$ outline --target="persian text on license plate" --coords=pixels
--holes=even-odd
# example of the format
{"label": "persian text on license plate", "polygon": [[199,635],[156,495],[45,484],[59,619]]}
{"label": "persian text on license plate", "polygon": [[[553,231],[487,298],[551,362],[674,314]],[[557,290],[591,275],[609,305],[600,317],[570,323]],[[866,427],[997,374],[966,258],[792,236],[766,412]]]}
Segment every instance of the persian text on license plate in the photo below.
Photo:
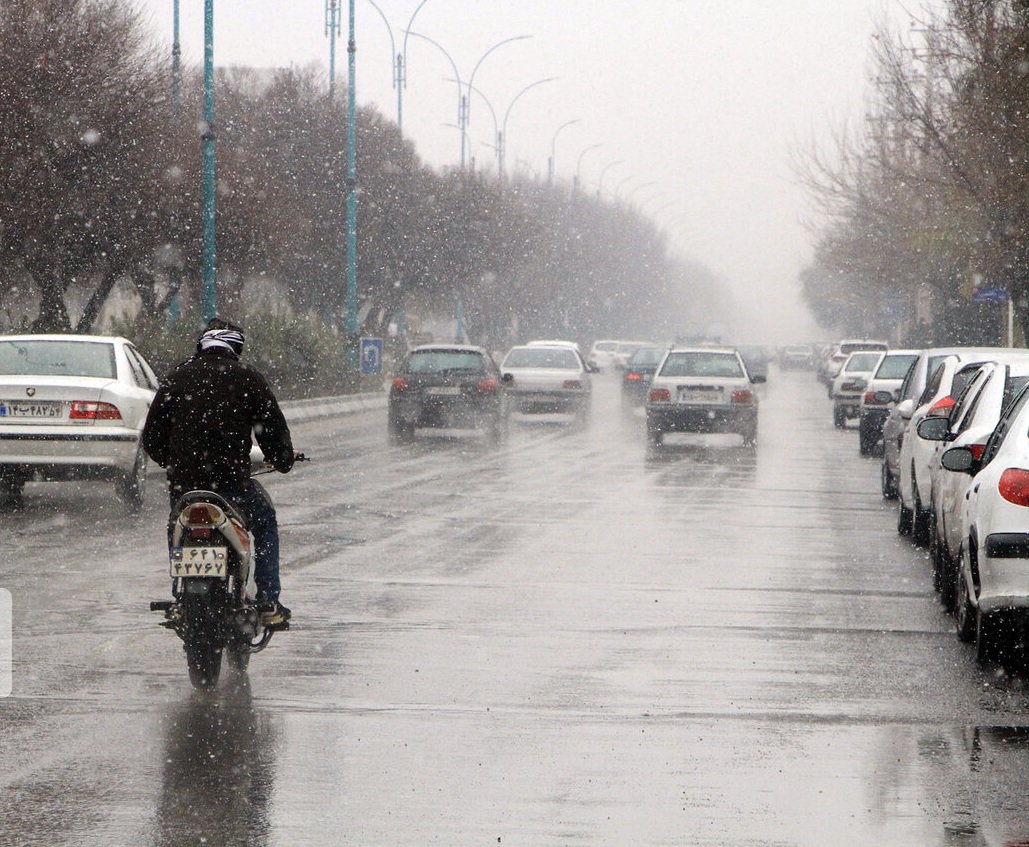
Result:
{"label": "persian text on license plate", "polygon": [[688,388],[684,388],[680,390],[680,402],[693,403],[720,403],[722,398],[722,392],[718,389]]}
{"label": "persian text on license plate", "polygon": [[457,396],[461,394],[461,389],[457,386],[436,386],[428,388],[428,394],[436,396]]}
{"label": "persian text on license plate", "polygon": [[175,577],[226,577],[227,559],[227,547],[204,547],[188,546],[172,548],[170,566],[170,576]]}
{"label": "persian text on license plate", "polygon": [[26,418],[63,419],[63,403],[42,401],[34,402],[11,401],[0,401],[0,418]]}

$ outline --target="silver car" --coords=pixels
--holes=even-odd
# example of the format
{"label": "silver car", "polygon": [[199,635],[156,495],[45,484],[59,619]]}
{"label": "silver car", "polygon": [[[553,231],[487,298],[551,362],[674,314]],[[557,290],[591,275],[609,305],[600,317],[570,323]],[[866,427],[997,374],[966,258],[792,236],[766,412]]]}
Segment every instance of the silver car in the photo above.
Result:
{"label": "silver car", "polygon": [[570,415],[584,422],[589,414],[592,392],[591,374],[599,369],[594,365],[588,365],[576,349],[565,344],[549,346],[543,343],[512,347],[501,364],[501,371],[508,383],[508,393],[512,411],[527,414],[555,414]]}
{"label": "silver car", "polygon": [[97,479],[114,481],[119,494],[133,512],[142,504],[147,458],[140,445],[140,434],[157,387],[157,378],[148,363],[130,342],[118,336],[40,335],[0,335],[0,498],[10,506],[20,507],[24,485],[27,481]]}

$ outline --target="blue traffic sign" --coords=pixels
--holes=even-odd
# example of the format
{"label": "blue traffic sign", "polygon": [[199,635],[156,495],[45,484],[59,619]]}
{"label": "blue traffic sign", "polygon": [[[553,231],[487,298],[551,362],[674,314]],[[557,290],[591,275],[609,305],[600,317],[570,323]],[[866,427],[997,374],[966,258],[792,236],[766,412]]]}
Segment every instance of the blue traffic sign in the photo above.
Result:
{"label": "blue traffic sign", "polygon": [[1008,301],[1009,295],[1006,287],[998,285],[982,285],[973,289],[971,299],[972,302],[983,303],[1003,303]]}
{"label": "blue traffic sign", "polygon": [[363,374],[380,374],[382,369],[383,349],[383,340],[379,338],[364,337],[360,339],[360,372]]}

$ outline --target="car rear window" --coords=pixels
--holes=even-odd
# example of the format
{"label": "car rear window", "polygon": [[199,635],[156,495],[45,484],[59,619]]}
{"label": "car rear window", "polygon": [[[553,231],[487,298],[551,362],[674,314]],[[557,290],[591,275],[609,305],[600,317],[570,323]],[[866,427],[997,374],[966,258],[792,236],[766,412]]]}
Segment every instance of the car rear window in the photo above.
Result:
{"label": "car rear window", "polygon": [[617,347],[619,343],[612,341],[608,342],[599,342],[595,344],[593,350],[600,352],[609,352],[614,351]]}
{"label": "car rear window", "polygon": [[844,366],[844,370],[848,372],[868,372],[874,369],[882,353],[872,353],[857,353],[851,356]]}
{"label": "car rear window", "polygon": [[458,371],[469,372],[483,372],[485,368],[483,357],[476,352],[453,350],[434,350],[430,351],[416,351],[410,354],[407,364],[407,372],[421,374],[435,374]]}
{"label": "car rear window", "polygon": [[681,377],[685,376],[706,377],[746,377],[738,357],[732,353],[722,353],[702,351],[681,351],[669,353],[660,372],[661,376]]}
{"label": "car rear window", "polygon": [[114,348],[112,344],[100,342],[50,340],[1,340],[0,345],[0,375],[71,376],[76,377],[116,378],[117,373]]}
{"label": "car rear window", "polygon": [[881,362],[875,374],[875,378],[896,379],[902,379],[906,376],[907,372],[916,359],[918,354],[888,354]]}
{"label": "car rear window", "polygon": [[521,368],[539,368],[576,369],[580,368],[578,356],[573,350],[565,348],[527,347],[512,349],[505,360],[504,367]]}
{"label": "car rear window", "polygon": [[665,355],[666,348],[643,348],[633,353],[628,363],[630,366],[641,365],[657,365]]}

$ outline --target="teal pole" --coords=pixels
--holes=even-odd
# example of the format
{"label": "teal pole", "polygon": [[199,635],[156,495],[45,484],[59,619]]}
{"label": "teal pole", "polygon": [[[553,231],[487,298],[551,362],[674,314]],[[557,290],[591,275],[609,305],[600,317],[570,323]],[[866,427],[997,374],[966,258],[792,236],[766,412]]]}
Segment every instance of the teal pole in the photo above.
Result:
{"label": "teal pole", "polygon": [[358,364],[357,277],[357,188],[356,165],[356,55],[355,0],[349,0],[348,81],[347,173],[347,199],[346,208],[347,230],[347,265],[346,272],[347,294],[347,317],[346,330],[348,338],[348,354],[351,370],[356,372]]}
{"label": "teal pole", "polygon": [[203,169],[203,274],[202,315],[205,323],[217,315],[215,286],[216,278],[215,221],[215,158],[213,32],[213,0],[205,0],[204,86],[204,131],[202,137]]}

